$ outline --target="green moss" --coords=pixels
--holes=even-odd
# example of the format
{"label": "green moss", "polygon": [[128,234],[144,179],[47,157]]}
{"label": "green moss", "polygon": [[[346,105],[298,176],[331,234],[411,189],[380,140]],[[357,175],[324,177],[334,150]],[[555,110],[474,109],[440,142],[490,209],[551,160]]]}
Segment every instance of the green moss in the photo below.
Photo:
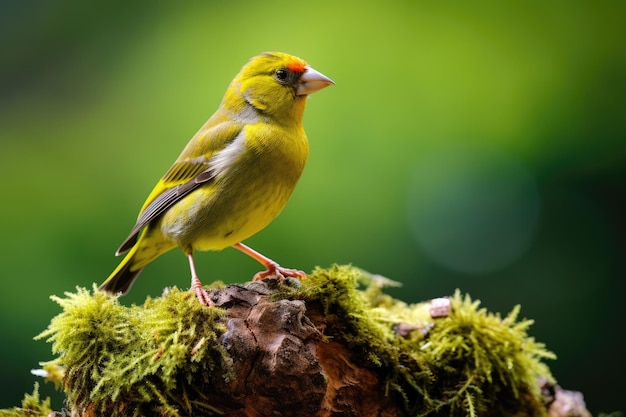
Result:
{"label": "green moss", "polygon": [[[317,269],[298,285],[276,285],[271,299],[297,299],[305,301],[307,314],[316,325],[323,327],[322,343],[332,340],[350,348],[356,366],[371,368],[379,375],[385,393],[401,402],[407,416],[547,416],[537,381],[538,377],[553,380],[544,361],[555,356],[526,333],[533,321],[518,318],[520,308],[516,307],[504,318],[480,308],[479,303],[457,291],[451,299],[451,313],[447,318],[431,319],[429,312],[429,303],[407,304],[384,294],[384,287],[394,282],[349,266],[334,266],[328,269]],[[66,293],[64,298],[52,297],[64,309],[38,338],[47,338],[58,357],[46,365],[49,375],[58,374],[59,366],[67,370],[62,382],[70,408],[87,409],[94,404],[100,415],[162,415],[166,416],[219,414],[218,406],[212,405],[208,398],[230,381],[232,361],[218,341],[224,332],[223,317],[225,310],[200,305],[192,293],[172,290],[158,299],[148,299],[143,306],[124,307],[115,299],[99,292],[79,288],[76,293]],[[398,331],[400,325],[409,331]]]}
{"label": "green moss", "polygon": [[[383,287],[394,282],[383,277],[370,275],[358,269],[344,266],[335,266],[328,270],[318,269],[304,281],[297,295],[311,303],[319,303],[326,322],[326,336],[345,341],[356,352],[362,352],[363,356],[384,375],[388,389],[402,395],[408,414],[413,415],[470,416],[485,415],[485,411],[498,416],[518,415],[547,416],[542,403],[537,377],[554,380],[543,360],[556,357],[526,333],[533,320],[517,320],[520,309],[518,305],[504,318],[479,308],[479,301],[472,301],[468,294],[463,298],[458,290],[451,299],[452,312],[448,317],[434,320],[430,318],[428,303],[408,305],[382,293]],[[394,325],[405,324],[414,330],[405,338],[393,331]],[[363,291],[357,288],[357,282],[367,285]]]}
{"label": "green moss", "polygon": [[50,364],[65,367],[64,388],[70,405],[83,409],[93,403],[98,404],[101,413],[114,416],[121,407],[134,409],[133,414],[125,411],[123,415],[148,415],[157,410],[163,415],[178,415],[179,408],[190,414],[192,407],[188,400],[190,389],[196,388],[201,390],[212,383],[208,376],[213,368],[228,369],[226,356],[217,339],[224,329],[218,318],[224,313],[218,309],[201,306],[192,294],[174,289],[164,296],[154,300],[148,299],[143,306],[123,307],[116,299],[94,289],[93,294],[79,287],[76,293],[66,293],[66,298],[51,297],[65,310],[53,319],[48,329],[37,337],[53,343],[52,351],[60,356]]}
{"label": "green moss", "polygon": [[41,400],[39,393],[39,387],[38,383],[35,383],[34,389],[32,394],[26,394],[21,406],[12,408],[13,409],[0,410],[0,417],[45,417],[52,412],[50,401],[50,398],[46,398],[45,400]]}
{"label": "green moss", "polygon": [[434,385],[439,395],[452,399],[451,409],[457,407],[465,409],[469,415],[476,415],[487,410],[498,415],[516,415],[524,411],[529,402],[534,402],[538,412],[531,415],[542,415],[541,399],[537,376],[553,381],[548,368],[542,361],[546,359],[555,359],[555,355],[545,349],[544,344],[537,342],[526,334],[533,321],[525,319],[518,322],[520,306],[516,306],[506,317],[501,318],[499,314],[493,314],[479,308],[479,301],[472,301],[468,295],[462,297],[458,289],[452,298],[452,314],[447,318],[437,321],[436,325],[431,329],[428,342],[421,344],[420,350],[435,368],[438,375],[438,383]]}

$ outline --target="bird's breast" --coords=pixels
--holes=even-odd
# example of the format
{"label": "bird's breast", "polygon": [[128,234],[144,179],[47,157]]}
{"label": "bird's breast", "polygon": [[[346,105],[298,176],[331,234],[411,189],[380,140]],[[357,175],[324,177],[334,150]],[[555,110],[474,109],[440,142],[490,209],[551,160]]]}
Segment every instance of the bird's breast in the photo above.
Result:
{"label": "bird's breast", "polygon": [[161,230],[163,234],[183,248],[192,248],[198,250],[218,250],[232,245],[248,238],[267,226],[283,209],[292,193],[304,167],[308,154],[308,145],[305,134],[301,129],[290,132],[259,125],[256,129],[249,128],[245,133],[245,150],[229,168],[228,172],[217,180],[206,184],[191,193],[165,213],[161,220]]}

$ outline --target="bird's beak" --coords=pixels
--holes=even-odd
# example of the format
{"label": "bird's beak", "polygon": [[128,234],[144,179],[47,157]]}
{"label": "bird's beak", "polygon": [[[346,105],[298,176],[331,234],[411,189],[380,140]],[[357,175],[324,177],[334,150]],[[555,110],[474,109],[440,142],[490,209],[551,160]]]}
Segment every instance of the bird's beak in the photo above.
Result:
{"label": "bird's beak", "polygon": [[321,73],[312,68],[307,65],[304,73],[300,78],[300,83],[297,88],[297,95],[301,96],[310,94],[315,92],[334,83],[333,81]]}

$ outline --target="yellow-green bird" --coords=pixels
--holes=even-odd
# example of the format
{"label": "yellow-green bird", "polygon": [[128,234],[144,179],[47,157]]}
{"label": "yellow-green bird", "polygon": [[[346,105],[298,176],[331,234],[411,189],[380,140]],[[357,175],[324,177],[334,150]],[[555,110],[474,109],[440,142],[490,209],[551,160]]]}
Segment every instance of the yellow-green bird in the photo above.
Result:
{"label": "yellow-green bird", "polygon": [[218,109],[191,139],[178,158],[157,184],[144,203],[135,226],[115,254],[128,253],[118,266],[99,288],[113,294],[126,293],[143,268],[161,254],[178,247],[188,256],[191,272],[191,287],[202,304],[212,305],[194,269],[193,251],[219,250],[232,246],[249,255],[264,265],[268,269],[255,275],[255,280],[270,276],[303,278],[304,272],[280,267],[277,263],[248,247],[241,242],[267,226],[284,208],[304,168],[308,155],[308,141],[302,125],[303,114],[308,95],[334,83],[331,79],[310,67],[303,59],[283,53],[271,52],[253,57],[241,70],[230,84]]}

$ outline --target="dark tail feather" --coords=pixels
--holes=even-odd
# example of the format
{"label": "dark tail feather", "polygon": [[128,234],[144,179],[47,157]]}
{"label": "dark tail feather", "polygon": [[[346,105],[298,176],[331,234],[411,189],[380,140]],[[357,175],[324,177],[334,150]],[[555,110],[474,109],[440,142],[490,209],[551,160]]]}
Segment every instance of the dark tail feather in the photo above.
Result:
{"label": "dark tail feather", "polygon": [[113,295],[116,295],[120,293],[126,294],[130,289],[135,280],[142,270],[143,268],[132,270],[133,262],[133,256],[137,247],[136,245],[125,257],[111,274],[98,289]]}

